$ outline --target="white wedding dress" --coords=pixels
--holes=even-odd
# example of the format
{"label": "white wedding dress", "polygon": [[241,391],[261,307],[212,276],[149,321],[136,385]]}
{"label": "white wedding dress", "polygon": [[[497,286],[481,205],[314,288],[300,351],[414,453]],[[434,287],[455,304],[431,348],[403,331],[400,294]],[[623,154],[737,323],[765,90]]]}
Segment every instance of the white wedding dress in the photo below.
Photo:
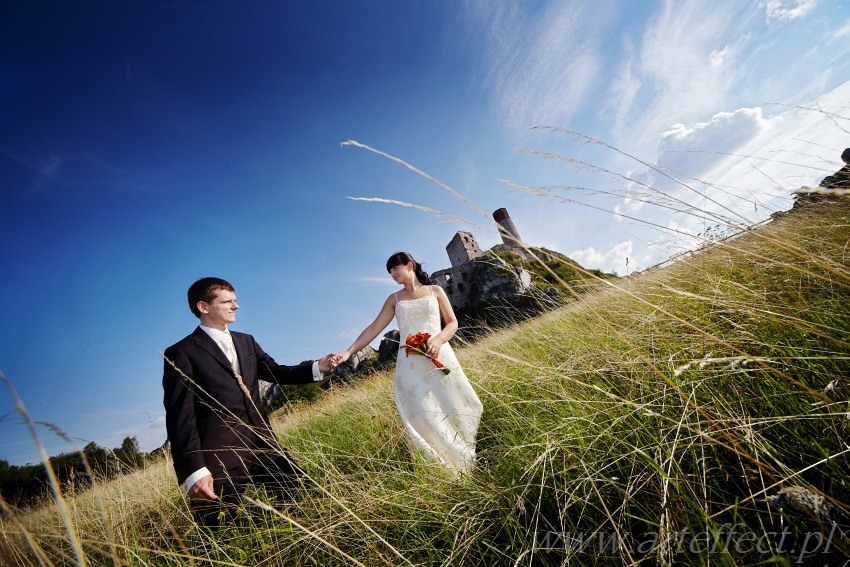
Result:
{"label": "white wedding dress", "polygon": [[451,372],[446,375],[427,357],[416,354],[407,355],[404,345],[407,336],[421,332],[434,336],[441,331],[439,305],[432,291],[431,295],[412,300],[398,301],[395,309],[401,340],[394,380],[394,395],[401,420],[413,449],[428,461],[441,463],[454,473],[469,472],[474,465],[476,436],[482,410],[482,405],[448,343],[442,344],[438,358]]}

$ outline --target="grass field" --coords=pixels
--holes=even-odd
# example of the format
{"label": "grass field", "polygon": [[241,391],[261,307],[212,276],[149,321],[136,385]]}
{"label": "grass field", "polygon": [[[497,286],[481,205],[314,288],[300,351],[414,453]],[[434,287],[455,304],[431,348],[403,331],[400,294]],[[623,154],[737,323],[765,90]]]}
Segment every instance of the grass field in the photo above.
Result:
{"label": "grass field", "polygon": [[65,499],[66,519],[53,504],[24,515],[11,514],[3,523],[0,550],[1,565],[571,565],[724,565],[783,564],[844,565],[850,555],[850,198],[803,207],[757,229],[707,247],[668,266],[612,281],[561,309],[501,331],[457,352],[485,407],[478,439],[479,463],[472,476],[456,479],[411,457],[393,404],[391,373],[379,373],[351,387],[336,387],[316,403],[286,408],[273,417],[277,434],[310,475],[311,482],[295,504],[269,509],[262,493],[251,494],[238,524],[211,537],[194,527],[167,461]]}

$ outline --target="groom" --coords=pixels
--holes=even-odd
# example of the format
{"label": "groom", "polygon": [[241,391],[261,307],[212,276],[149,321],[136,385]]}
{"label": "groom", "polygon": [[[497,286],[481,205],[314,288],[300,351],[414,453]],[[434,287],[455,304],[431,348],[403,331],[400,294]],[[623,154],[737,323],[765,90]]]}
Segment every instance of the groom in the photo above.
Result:
{"label": "groom", "polygon": [[251,484],[263,485],[284,499],[292,499],[304,473],[277,442],[260,399],[259,380],[284,384],[308,383],[323,380],[323,373],[334,369],[332,354],[318,361],[292,366],[279,365],[262,350],[251,335],[229,331],[227,325],[234,322],[237,306],[234,287],[223,279],[208,277],[197,280],[188,290],[189,307],[201,324],[193,333],[166,350],[163,380],[167,432],[178,482],[190,499],[193,514],[200,525],[216,527],[222,512],[229,517],[246,487]]}

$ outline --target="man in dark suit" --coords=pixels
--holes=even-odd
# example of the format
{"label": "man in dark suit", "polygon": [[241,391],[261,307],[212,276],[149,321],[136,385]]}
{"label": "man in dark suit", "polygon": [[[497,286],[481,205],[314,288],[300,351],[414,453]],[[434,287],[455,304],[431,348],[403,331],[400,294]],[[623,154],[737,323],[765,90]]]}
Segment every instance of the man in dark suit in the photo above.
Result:
{"label": "man in dark suit", "polygon": [[234,322],[238,307],[233,286],[220,278],[201,278],[188,289],[188,305],[201,324],[193,333],[166,350],[163,380],[167,432],[178,482],[189,497],[194,517],[202,525],[215,528],[222,516],[232,518],[232,511],[246,487],[251,484],[261,484],[285,499],[292,498],[304,473],[279,444],[271,430],[260,397],[259,380],[284,384],[308,383],[323,380],[323,374],[334,368],[332,354],[318,361],[292,366],[279,365],[262,350],[251,335],[229,331],[227,325]]}

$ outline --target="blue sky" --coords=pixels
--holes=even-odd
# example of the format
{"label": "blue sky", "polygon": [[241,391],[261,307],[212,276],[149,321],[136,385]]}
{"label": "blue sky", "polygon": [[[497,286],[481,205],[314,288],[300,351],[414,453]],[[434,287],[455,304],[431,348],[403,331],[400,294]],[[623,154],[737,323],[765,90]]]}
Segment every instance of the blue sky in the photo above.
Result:
{"label": "blue sky", "polygon": [[[412,250],[431,272],[449,266],[444,248],[456,230],[472,230],[484,249],[498,242],[487,214],[506,206],[526,243],[560,250],[587,266],[625,273],[646,268],[702,241],[701,233],[720,219],[735,225],[757,222],[788,206],[791,191],[839,169],[841,150],[850,145],[850,6],[837,0],[734,2],[513,2],[503,1],[236,2],[132,1],[28,2],[11,0],[0,5],[0,286],[9,317],[0,347],[0,369],[18,391],[33,419],[54,424],[74,439],[71,445],[41,425],[39,431],[50,455],[95,442],[112,448],[133,434],[148,451],[165,441],[161,400],[162,350],[191,332],[196,323],[186,305],[185,290],[195,278],[215,274],[234,283],[241,308],[234,329],[251,333],[278,361],[291,363],[341,350],[370,322],[393,287],[383,268],[386,257],[398,249]],[[4,387],[0,392],[0,458],[19,464],[38,461],[37,452]],[[350,139],[399,157],[458,191],[484,215],[398,163],[343,142]],[[440,211],[443,215],[349,197],[393,199]],[[606,146],[536,126],[560,127],[606,142]],[[674,182],[647,164],[656,164],[680,181]],[[676,210],[657,206],[661,199],[673,200]],[[706,213],[682,212],[691,205]]]}

